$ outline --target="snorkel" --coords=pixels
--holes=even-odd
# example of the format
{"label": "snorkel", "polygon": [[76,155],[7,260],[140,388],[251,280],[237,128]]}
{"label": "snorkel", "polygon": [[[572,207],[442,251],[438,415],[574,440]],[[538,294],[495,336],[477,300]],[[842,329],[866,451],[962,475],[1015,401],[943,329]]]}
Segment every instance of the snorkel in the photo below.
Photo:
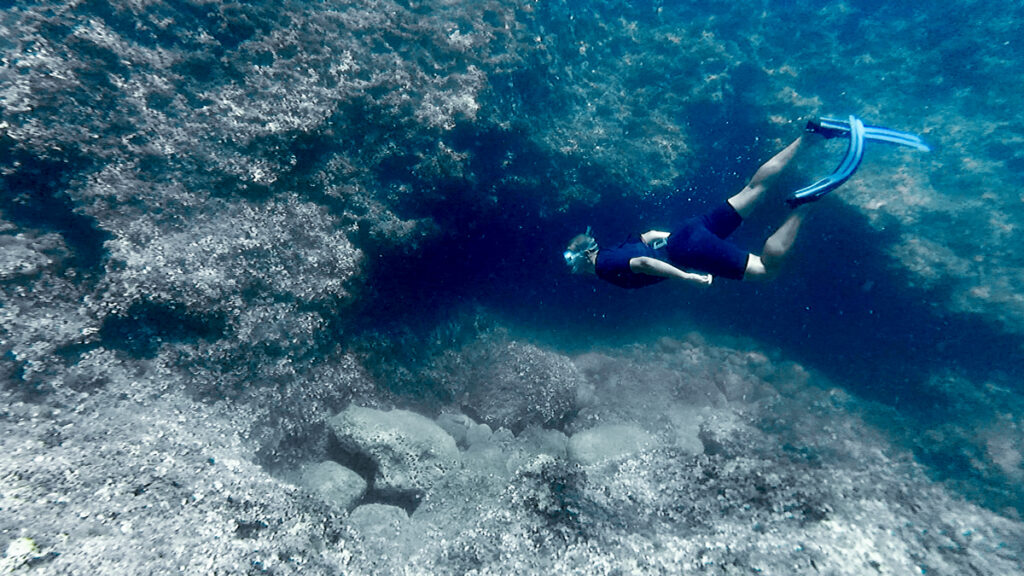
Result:
{"label": "snorkel", "polygon": [[570,268],[573,273],[581,273],[586,271],[586,266],[590,263],[588,252],[598,249],[598,245],[595,239],[591,235],[591,227],[588,226],[585,233],[577,236],[572,241],[569,246],[563,254],[566,265]]}

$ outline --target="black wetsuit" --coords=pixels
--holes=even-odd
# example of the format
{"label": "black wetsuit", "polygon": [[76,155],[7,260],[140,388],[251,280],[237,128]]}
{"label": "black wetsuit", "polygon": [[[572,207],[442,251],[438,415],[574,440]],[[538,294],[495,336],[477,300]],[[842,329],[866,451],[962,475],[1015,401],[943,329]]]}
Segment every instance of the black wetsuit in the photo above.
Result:
{"label": "black wetsuit", "polygon": [[729,203],[725,202],[706,214],[686,220],[682,225],[672,231],[664,247],[656,250],[643,243],[639,236],[633,235],[617,247],[599,250],[595,268],[598,277],[620,287],[632,289],[645,287],[663,281],[665,277],[633,273],[628,262],[635,257],[647,256],[668,262],[681,269],[709,273],[714,276],[742,280],[750,254],[726,240],[742,223],[742,218]]}

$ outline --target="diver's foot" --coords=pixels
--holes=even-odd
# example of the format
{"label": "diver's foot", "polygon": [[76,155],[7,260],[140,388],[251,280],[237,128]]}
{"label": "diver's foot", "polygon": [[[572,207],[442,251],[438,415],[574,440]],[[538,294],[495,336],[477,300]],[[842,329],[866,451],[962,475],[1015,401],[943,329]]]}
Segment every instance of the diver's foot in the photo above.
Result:
{"label": "diver's foot", "polygon": [[821,120],[817,118],[813,118],[807,121],[805,129],[806,132],[818,134],[826,139],[830,139],[838,137],[844,136],[848,133],[843,130],[822,125]]}
{"label": "diver's foot", "polygon": [[817,201],[824,198],[825,194],[813,195],[797,197],[792,195],[784,199],[784,200],[788,207],[794,211]]}

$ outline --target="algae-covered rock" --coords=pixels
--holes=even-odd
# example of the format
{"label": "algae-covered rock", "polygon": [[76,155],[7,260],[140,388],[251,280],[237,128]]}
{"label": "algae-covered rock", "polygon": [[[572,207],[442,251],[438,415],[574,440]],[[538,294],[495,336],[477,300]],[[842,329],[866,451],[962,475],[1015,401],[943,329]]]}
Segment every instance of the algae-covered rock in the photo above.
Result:
{"label": "algae-covered rock", "polygon": [[325,461],[308,467],[303,471],[301,480],[304,485],[319,494],[323,499],[336,506],[343,509],[351,509],[366,492],[367,484],[365,480],[355,472],[333,461]]}
{"label": "algae-covered rock", "polygon": [[452,436],[460,447],[466,447],[468,440],[468,432],[478,425],[472,419],[465,415],[460,413],[443,413],[436,420],[437,424]]}
{"label": "algae-covered rock", "polygon": [[390,505],[373,503],[362,505],[354,509],[346,520],[346,524],[351,532],[358,536],[359,541],[365,554],[374,560],[370,562],[373,573],[387,573],[393,570],[389,563],[397,558],[390,557],[401,545],[401,539],[409,522],[409,516],[402,508]]}
{"label": "algae-covered rock", "polygon": [[583,431],[574,435],[569,439],[568,448],[568,455],[571,460],[581,465],[587,466],[600,464],[629,456],[654,445],[654,438],[648,433],[637,426],[626,424],[609,424]]}
{"label": "algae-covered rock", "polygon": [[449,471],[458,467],[461,459],[455,440],[442,428],[426,417],[406,410],[385,411],[355,406],[351,406],[329,420],[328,424],[341,448],[347,452],[369,458],[377,467],[373,484],[374,490],[402,492],[421,492],[427,490]]}
{"label": "algae-covered rock", "polygon": [[517,433],[530,424],[558,425],[571,413],[574,407],[577,389],[583,378],[569,358],[530,344],[516,341],[492,342],[485,340],[467,354],[474,360],[473,377],[463,404],[481,421],[495,428],[505,427]]}
{"label": "algae-covered rock", "polygon": [[376,537],[385,538],[398,532],[403,524],[408,521],[408,515],[404,510],[398,507],[384,504],[366,504],[358,507],[351,512],[347,522],[350,528],[355,529],[363,538]]}
{"label": "algae-covered rock", "polygon": [[453,434],[461,446],[470,425],[463,419],[467,417],[474,423],[487,424],[493,432],[505,428],[517,435],[530,426],[561,429],[577,413],[579,392],[588,382],[571,358],[549,347],[536,345],[516,336],[495,318],[478,310],[475,314],[456,316],[444,326],[420,338],[411,346],[406,342],[395,342],[386,347],[372,346],[370,367],[392,390],[405,392],[415,390],[417,394],[430,393],[449,402],[453,400],[463,414],[459,416],[444,414],[438,422]]}
{"label": "algae-covered rock", "polygon": [[0,282],[5,282],[21,279],[35,275],[45,268],[53,263],[53,259],[43,252],[45,247],[40,246],[40,242],[29,239],[21,234],[16,235],[0,235]]}

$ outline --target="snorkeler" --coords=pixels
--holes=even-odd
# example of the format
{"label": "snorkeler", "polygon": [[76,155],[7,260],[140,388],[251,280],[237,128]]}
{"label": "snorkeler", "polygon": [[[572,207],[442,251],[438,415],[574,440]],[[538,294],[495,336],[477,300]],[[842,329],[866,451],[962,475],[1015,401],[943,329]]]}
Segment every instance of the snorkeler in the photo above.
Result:
{"label": "snorkeler", "polygon": [[671,232],[651,230],[638,236],[634,234],[615,248],[600,249],[589,228],[572,240],[564,254],[565,260],[574,273],[596,274],[598,278],[624,288],[641,288],[672,278],[684,280],[703,285],[710,285],[716,276],[745,281],[767,280],[775,277],[795,241],[798,231],[811,203],[844,183],[856,170],[862,160],[865,139],[903,145],[927,151],[927,146],[916,136],[878,127],[866,126],[852,115],[848,121],[829,119],[808,122],[807,132],[820,134],[826,138],[848,137],[850,141],[844,160],[831,175],[790,195],[786,200],[793,210],[783,223],[766,241],[760,255],[749,253],[726,240],[755,208],[777,176],[786,168],[806,138],[802,135],[759,168],[749,182],[740,192],[706,214],[687,220]]}

